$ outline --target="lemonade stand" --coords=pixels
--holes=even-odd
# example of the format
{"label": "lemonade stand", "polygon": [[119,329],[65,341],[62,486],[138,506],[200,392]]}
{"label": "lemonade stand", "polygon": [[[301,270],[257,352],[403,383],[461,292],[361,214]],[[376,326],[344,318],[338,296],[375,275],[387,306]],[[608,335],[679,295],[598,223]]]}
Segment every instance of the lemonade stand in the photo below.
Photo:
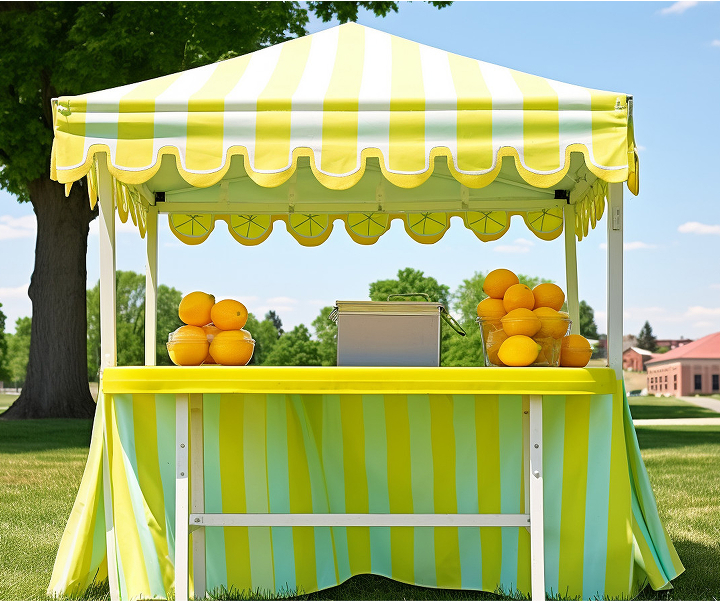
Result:
{"label": "lemonade stand", "polygon": [[[635,595],[645,584],[666,589],[683,568],[658,515],[624,395],[621,366],[623,182],[637,194],[638,176],[630,96],[569,85],[458,56],[352,23],[215,64],[119,88],[54,100],[53,178],[67,186],[87,176],[91,203],[100,205],[102,375],[88,464],[57,557],[48,592],[71,595],[107,577],[112,599],[201,597],[218,590],[311,591],[334,586],[356,574],[372,573],[424,586],[526,593],[537,599],[557,594],[586,599]],[[569,314],[578,329],[576,243],[607,214],[608,290],[608,366],[599,368],[253,367],[155,367],[158,228],[161,213],[180,241],[200,245],[219,225],[242,245],[258,245],[282,225],[301,245],[320,245],[340,226],[358,244],[372,244],[396,221],[419,244],[439,241],[455,216],[484,243],[501,238],[514,215],[543,241],[564,236]],[[136,223],[147,249],[146,367],[117,367],[115,328],[115,213]]]}

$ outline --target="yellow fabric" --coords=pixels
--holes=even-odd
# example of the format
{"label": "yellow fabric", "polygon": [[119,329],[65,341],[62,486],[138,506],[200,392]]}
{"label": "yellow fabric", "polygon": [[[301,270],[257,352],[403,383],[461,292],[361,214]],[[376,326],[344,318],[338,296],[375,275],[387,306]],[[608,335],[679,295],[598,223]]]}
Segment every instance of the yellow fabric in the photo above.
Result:
{"label": "yellow fabric", "polygon": [[[556,185],[569,170],[571,152],[582,153],[589,171],[606,182],[638,181],[630,109],[626,94],[600,91],[561,83],[452,54],[355,24],[346,24],[224,62],[123,87],[57,100],[54,106],[55,135],[51,165],[52,177],[65,184],[87,175],[96,153],[107,152],[109,173],[126,185],[147,182],[159,169],[161,156],[174,156],[180,174],[191,186],[204,187],[217,183],[228,170],[230,156],[242,156],[249,176],[262,187],[274,187],[288,180],[296,170],[298,157],[307,157],[317,179],[326,187],[341,191],[352,187],[363,175],[368,158],[377,156],[383,174],[391,184],[404,188],[417,187],[432,174],[435,157],[445,157],[452,175],[464,185],[473,188],[485,187],[497,177],[503,157],[512,157],[522,178],[532,186],[546,188]],[[573,111],[573,126],[565,125],[564,111]]]}

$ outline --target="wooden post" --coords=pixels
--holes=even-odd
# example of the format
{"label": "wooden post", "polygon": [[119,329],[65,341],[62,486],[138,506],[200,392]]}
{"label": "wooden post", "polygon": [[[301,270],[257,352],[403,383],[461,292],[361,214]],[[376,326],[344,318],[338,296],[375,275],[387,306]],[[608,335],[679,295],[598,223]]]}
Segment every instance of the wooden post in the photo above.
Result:
{"label": "wooden post", "polygon": [[188,471],[188,394],[176,394],[176,494],[175,505],[176,509],[175,524],[175,601],[188,601],[189,587],[189,536]]}
{"label": "wooden post", "polygon": [[531,573],[531,595],[532,601],[544,601],[546,597],[545,589],[544,534],[543,462],[542,441],[542,396],[531,394],[529,399],[530,421],[529,445],[530,465],[529,483],[530,495]]}
{"label": "wooden post", "polygon": [[572,324],[571,333],[580,335],[579,310],[578,271],[577,262],[575,224],[576,216],[575,205],[567,203],[564,207],[564,231],[566,274],[567,299],[568,310]]}
{"label": "wooden post", "polygon": [[158,238],[158,211],[156,205],[151,205],[148,210],[146,233],[146,289],[145,312],[145,366],[156,366],[157,299]]}
{"label": "wooden post", "polygon": [[99,154],[96,159],[98,166],[99,240],[100,262],[100,325],[101,347],[100,369],[101,373],[105,367],[115,366],[117,362],[116,323],[116,261],[115,238],[115,208],[112,179],[108,169],[105,154]]}
{"label": "wooden post", "polygon": [[609,183],[608,202],[609,206],[607,224],[607,349],[608,366],[615,370],[617,379],[622,379],[623,309],[623,183],[618,183]]}
{"label": "wooden post", "polygon": [[[190,500],[192,513],[204,513],[205,509],[204,498],[204,457],[203,434],[203,394],[190,394],[190,448],[191,452],[190,461],[191,465]],[[192,532],[193,561],[192,565],[193,579],[193,598],[198,599],[205,598],[206,592],[205,528],[196,528]]]}

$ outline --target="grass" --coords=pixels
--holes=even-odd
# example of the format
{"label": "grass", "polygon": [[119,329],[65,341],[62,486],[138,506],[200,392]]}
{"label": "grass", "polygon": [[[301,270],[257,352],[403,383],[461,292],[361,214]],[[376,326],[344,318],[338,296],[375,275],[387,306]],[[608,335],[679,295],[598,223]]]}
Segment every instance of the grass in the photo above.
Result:
{"label": "grass", "polygon": [[631,412],[633,419],[663,419],[720,417],[720,413],[693,404],[673,397],[659,397],[649,396],[647,397],[629,397],[629,401]]}
{"label": "grass", "polygon": [[[84,420],[39,420],[11,422],[0,421],[0,580],[0,598],[4,601],[48,601],[45,594],[58,545],[78,488],[86,460],[92,424]],[[638,599],[667,601],[720,599],[720,510],[720,427],[651,426],[637,428],[638,438],[663,521],[687,571],[674,581],[674,590],[662,592],[645,589]],[[432,600],[499,599],[498,595],[473,591],[450,591],[411,586],[374,575],[360,575],[334,588],[297,597],[309,600],[350,599],[407,599]],[[673,399],[631,398],[633,413],[647,411],[657,418],[679,417],[678,412],[688,411],[687,403]],[[84,601],[104,601],[110,599],[106,584],[83,594]],[[270,599],[264,594],[248,595],[237,591],[227,591],[217,599]]]}

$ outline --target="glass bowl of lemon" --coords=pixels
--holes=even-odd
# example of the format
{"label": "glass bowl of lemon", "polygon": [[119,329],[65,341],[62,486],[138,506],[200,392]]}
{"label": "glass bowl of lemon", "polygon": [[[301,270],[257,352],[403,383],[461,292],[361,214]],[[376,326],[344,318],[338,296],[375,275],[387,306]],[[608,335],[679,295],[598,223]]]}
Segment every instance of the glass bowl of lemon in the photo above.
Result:
{"label": "glass bowl of lemon", "polygon": [[565,313],[548,308],[541,307],[534,310],[522,308],[512,310],[501,317],[478,317],[477,321],[481,334],[486,366],[499,367],[558,367],[562,341],[569,331],[572,322]]}

